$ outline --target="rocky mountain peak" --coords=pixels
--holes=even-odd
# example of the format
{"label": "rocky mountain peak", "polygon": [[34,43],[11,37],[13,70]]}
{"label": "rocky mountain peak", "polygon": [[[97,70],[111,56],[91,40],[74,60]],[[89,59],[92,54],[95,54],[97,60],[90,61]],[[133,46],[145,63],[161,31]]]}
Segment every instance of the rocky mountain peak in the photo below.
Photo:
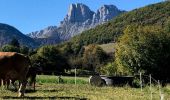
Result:
{"label": "rocky mountain peak", "polygon": [[120,13],[122,12],[115,6],[113,5],[104,5],[98,9],[96,15],[99,22],[99,23],[103,23],[108,21]]}
{"label": "rocky mountain peak", "polygon": [[28,36],[32,38],[46,38],[50,37],[54,30],[55,31],[57,28],[57,26],[48,26],[48,27],[42,30],[29,33]]}
{"label": "rocky mountain peak", "polygon": [[81,3],[76,3],[78,4],[71,4],[69,8],[68,13],[65,18],[65,21],[72,22],[70,23],[80,22],[84,22],[84,21],[92,18],[94,13],[94,12],[89,9],[89,7]]}

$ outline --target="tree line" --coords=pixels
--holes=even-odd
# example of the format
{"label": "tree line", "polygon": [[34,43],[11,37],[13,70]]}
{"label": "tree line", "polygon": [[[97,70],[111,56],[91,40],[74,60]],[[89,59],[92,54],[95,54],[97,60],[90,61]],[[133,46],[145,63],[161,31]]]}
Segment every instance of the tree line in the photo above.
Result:
{"label": "tree line", "polygon": [[32,49],[28,47],[24,46],[21,46],[18,40],[14,38],[14,39],[10,40],[12,41],[8,44],[3,46],[0,50],[4,52],[16,52],[24,54],[29,55],[32,63],[34,65],[40,64],[39,65],[38,67],[41,67],[43,71],[42,70],[43,74],[62,74],[68,71],[69,70],[76,68],[78,69],[87,70],[91,71],[95,73],[105,62],[109,57],[108,56],[102,48],[95,44],[92,44],[88,46],[82,46],[80,49],[75,52],[76,47],[74,48],[72,44],[70,42],[62,43],[64,44],[52,45],[48,45],[40,47],[36,49]]}

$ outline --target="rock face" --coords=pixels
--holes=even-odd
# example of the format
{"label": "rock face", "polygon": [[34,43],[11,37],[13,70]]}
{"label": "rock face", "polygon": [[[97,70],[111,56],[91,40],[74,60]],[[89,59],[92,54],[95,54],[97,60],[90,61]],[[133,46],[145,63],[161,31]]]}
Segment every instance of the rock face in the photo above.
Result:
{"label": "rock face", "polygon": [[108,21],[114,17],[118,15],[123,12],[125,11],[120,11],[116,6],[112,5],[104,5],[99,9],[98,9],[96,14],[94,14],[93,19],[93,23],[91,24],[97,25],[95,24],[100,24]]}
{"label": "rock face", "polygon": [[[55,34],[53,33],[57,28],[57,26],[50,26],[40,31],[38,31],[30,33],[30,37],[33,38],[47,38],[51,36],[51,34]],[[46,34],[47,33],[49,34]]]}
{"label": "rock face", "polygon": [[15,28],[11,26],[6,24],[0,23],[0,47],[2,47],[4,45],[9,43],[9,41],[10,43],[12,39],[15,38],[18,40],[21,45],[23,45],[34,48],[38,46],[40,44],[37,43],[31,38],[25,35]]}
{"label": "rock face", "polygon": [[123,11],[119,10],[116,6],[112,5],[104,5],[100,8],[98,9],[96,13],[90,10],[86,5],[79,3],[77,4],[71,4],[68,10],[68,12],[63,21],[61,21],[59,26],[50,26],[42,30],[30,33],[27,35],[29,36],[44,44],[53,44],[70,39],[72,37],[82,32],[83,31],[87,30],[96,26],[100,24],[102,24],[110,20],[114,17],[126,11]]}
{"label": "rock face", "polygon": [[67,21],[71,23],[79,22],[83,23],[84,22],[88,19],[92,19],[92,17],[94,13],[94,12],[89,9],[86,5],[82,4],[71,4],[69,8],[68,13],[65,18],[64,21]]}

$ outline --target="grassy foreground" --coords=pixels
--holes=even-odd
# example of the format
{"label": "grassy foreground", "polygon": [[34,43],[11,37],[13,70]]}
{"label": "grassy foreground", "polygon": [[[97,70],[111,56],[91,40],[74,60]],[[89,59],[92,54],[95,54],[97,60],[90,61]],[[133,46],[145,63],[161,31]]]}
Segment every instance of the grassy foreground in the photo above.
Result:
{"label": "grassy foreground", "polygon": [[[74,85],[74,81],[73,83],[71,82],[75,80],[74,79],[73,77],[63,77],[66,83],[62,84],[58,84],[56,80],[56,76],[46,76],[42,75],[37,77],[36,91],[34,92],[29,88],[28,87],[25,96],[27,96],[23,99],[51,99],[55,100],[55,99],[77,100],[151,100],[150,92],[149,87],[145,87],[141,92],[140,88],[131,88],[127,86],[121,87],[97,87],[91,86],[86,82],[88,82],[88,78],[78,78],[79,81],[78,81],[77,85]],[[0,88],[0,99],[19,99],[16,92]],[[166,86],[168,87],[163,88],[162,91],[164,95],[164,100],[170,100],[170,86]],[[154,100],[160,100],[158,87],[157,89],[156,85],[155,87],[152,87],[153,95],[152,93],[153,99]],[[80,83],[82,82],[83,84]]]}

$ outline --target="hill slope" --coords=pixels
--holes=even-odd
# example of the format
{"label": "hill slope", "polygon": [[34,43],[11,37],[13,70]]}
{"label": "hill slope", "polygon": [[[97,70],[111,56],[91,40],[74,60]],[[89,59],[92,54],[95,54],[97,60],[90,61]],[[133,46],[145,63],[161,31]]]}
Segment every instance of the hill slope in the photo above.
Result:
{"label": "hill slope", "polygon": [[127,12],[118,16],[112,20],[102,25],[97,26],[96,28],[85,31],[81,34],[72,38],[70,42],[71,42],[74,44],[78,44],[78,43],[82,45],[86,45],[94,43],[100,44],[112,42],[115,42],[116,38],[121,34],[123,33],[124,28],[128,25],[132,24],[149,25],[162,25],[162,27],[168,18],[169,18],[170,14],[170,2],[166,1],[168,2],[163,2],[155,4],[150,5],[145,7],[133,10],[134,11]]}
{"label": "hill slope", "polygon": [[6,24],[0,23],[0,47],[4,45],[9,43],[13,38],[16,38],[19,42],[22,46],[23,45],[34,48],[38,46],[38,44],[31,38],[25,35],[15,28],[11,26]]}

